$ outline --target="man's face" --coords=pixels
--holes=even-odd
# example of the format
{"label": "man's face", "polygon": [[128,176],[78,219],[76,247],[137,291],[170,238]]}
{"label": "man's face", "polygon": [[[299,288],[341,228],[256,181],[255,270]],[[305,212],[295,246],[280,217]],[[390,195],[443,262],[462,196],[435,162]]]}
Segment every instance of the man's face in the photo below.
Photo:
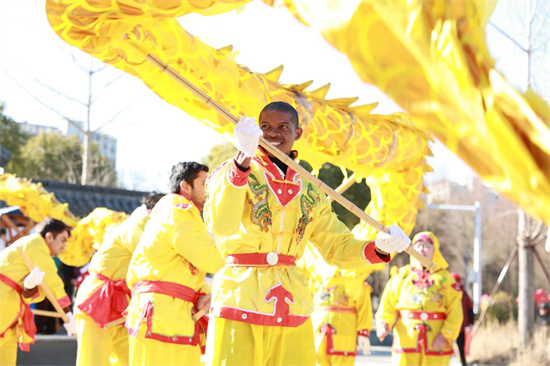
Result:
{"label": "man's face", "polygon": [[286,112],[274,111],[268,111],[261,113],[259,120],[259,126],[263,132],[263,137],[271,143],[281,151],[287,155],[290,155],[294,142],[300,138],[302,134],[302,129],[296,126],[297,121],[293,120],[292,115]]}
{"label": "man's face", "polygon": [[54,237],[53,233],[49,232],[46,234],[45,239],[46,243],[50,249],[51,255],[53,257],[57,257],[66,246],[66,243],[69,237],[68,231],[63,231]]}
{"label": "man's face", "polygon": [[188,185],[189,198],[192,203],[201,211],[203,207],[205,202],[205,184],[208,174],[204,171],[200,171],[196,178],[194,179],[193,183],[193,187]]}
{"label": "man's face", "polygon": [[434,253],[434,247],[432,243],[426,240],[418,240],[413,244],[413,248],[417,251],[420,252],[423,256],[430,260],[432,260]]}

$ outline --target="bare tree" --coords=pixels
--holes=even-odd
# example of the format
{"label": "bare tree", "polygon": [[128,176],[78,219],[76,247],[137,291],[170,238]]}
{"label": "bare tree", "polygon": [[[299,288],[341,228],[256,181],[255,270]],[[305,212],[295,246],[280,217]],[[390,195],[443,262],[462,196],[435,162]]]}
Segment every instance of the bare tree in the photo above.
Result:
{"label": "bare tree", "polygon": [[[520,87],[524,93],[531,89],[548,102],[548,85],[549,81],[548,58],[548,45],[550,38],[549,26],[550,4],[545,1],[530,0],[523,2],[509,4],[507,1],[504,6],[513,6],[515,9],[508,9],[508,22],[505,29],[491,21],[490,25],[512,43],[515,51],[519,53],[519,57],[516,61],[526,66]],[[537,222],[526,214],[523,210],[518,209],[518,232],[517,237],[519,268],[519,285],[518,324],[520,350],[525,348],[532,338],[534,319],[534,257],[536,253],[535,244],[542,241],[546,238],[547,228],[541,222]],[[540,260],[540,265],[544,267],[544,263]],[[522,66],[516,69],[521,70]]]}
{"label": "bare tree", "polygon": [[[95,91],[94,88],[94,79],[98,73],[106,69],[108,65],[95,66],[96,61],[92,56],[88,56],[90,60],[90,67],[85,67],[79,63],[73,55],[72,59],[76,66],[87,73],[88,85],[86,101],[83,101],[61,92],[54,87],[45,83],[38,79],[33,77],[34,82],[40,85],[60,97],[72,103],[84,107],[84,118],[70,116],[60,108],[57,108],[44,101],[33,93],[30,87],[25,86],[12,76],[8,74],[13,81],[36,101],[43,106],[57,114],[80,132],[83,136],[82,153],[82,163],[83,161],[80,183],[84,185],[97,180],[92,178],[93,163],[91,151],[92,137],[106,126],[116,121],[117,117],[130,107],[128,106],[122,109],[117,112],[107,121],[97,128],[92,129],[92,111],[95,104],[103,92],[110,86],[122,77],[124,74],[122,73],[117,77],[107,82]],[[98,177],[98,182],[104,180],[105,177]],[[83,127],[77,122],[83,121]]]}

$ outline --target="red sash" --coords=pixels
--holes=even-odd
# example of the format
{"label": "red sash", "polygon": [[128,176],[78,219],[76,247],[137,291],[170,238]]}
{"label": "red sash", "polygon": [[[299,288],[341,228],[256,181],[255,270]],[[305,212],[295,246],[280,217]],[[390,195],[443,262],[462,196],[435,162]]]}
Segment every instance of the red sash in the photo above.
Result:
{"label": "red sash", "polygon": [[[1,281],[16,291],[20,294],[20,311],[17,318],[15,319],[13,324],[8,327],[9,330],[14,324],[18,323],[18,319],[21,318],[22,322],[23,331],[34,340],[32,342],[28,343],[19,342],[19,348],[23,351],[29,352],[30,348],[30,344],[34,344],[35,335],[37,330],[34,320],[32,312],[28,303],[26,303],[21,295],[23,290],[15,281],[8,277],[0,273],[0,281]],[[1,334],[0,333],[0,337],[3,337],[5,332]]]}
{"label": "red sash", "polygon": [[[162,342],[169,343],[194,346],[199,345],[201,329],[206,334],[208,321],[206,316],[201,318],[195,323],[195,330],[193,335],[179,335],[169,336],[152,332],[153,310],[153,305],[150,301],[145,307],[138,321],[138,327],[135,329],[128,328],[129,334],[135,337],[139,330],[139,325],[145,318],[147,330],[144,338],[151,338]],[[195,292],[192,288],[176,283],[164,281],[149,281],[144,280],[134,283],[132,291],[132,296],[141,293],[146,293],[150,292],[162,294],[193,303],[196,307],[197,300],[205,294],[201,292]],[[198,309],[194,308],[191,315]],[[201,350],[204,354],[204,350],[201,344]]]}
{"label": "red sash", "polygon": [[114,281],[98,273],[94,273],[93,275],[104,282],[101,286],[88,297],[85,301],[78,305],[79,309],[94,320],[100,327],[104,327],[108,323],[123,317],[122,313],[125,311],[129,304],[127,297],[132,295],[129,288],[128,288],[124,279]]}

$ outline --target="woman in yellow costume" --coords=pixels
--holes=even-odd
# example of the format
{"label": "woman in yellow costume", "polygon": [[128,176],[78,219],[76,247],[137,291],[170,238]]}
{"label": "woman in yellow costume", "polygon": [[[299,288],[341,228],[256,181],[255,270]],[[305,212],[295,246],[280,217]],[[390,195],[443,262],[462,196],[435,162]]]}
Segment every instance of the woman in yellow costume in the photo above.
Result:
{"label": "woman in yellow costume", "polygon": [[376,316],[378,338],[382,339],[388,335],[390,328],[394,325],[392,352],[392,364],[397,365],[448,365],[453,351],[453,342],[458,336],[463,318],[461,300],[462,292],[451,275],[447,270],[448,265],[441,253],[438,239],[432,232],[420,232],[413,239],[413,248],[435,263],[437,267],[433,272],[422,267],[412,256],[410,265],[404,266],[391,277],[384,290]]}
{"label": "woman in yellow costume", "polygon": [[364,354],[369,354],[370,343],[369,338],[373,315],[371,301],[371,295],[372,289],[366,280],[372,269],[355,271],[351,270],[342,270],[325,262],[317,249],[313,247],[311,243],[307,243],[305,252],[298,265],[303,269],[308,279],[311,290],[314,295],[314,311],[311,317],[315,336],[316,361],[318,365],[354,365],[358,346]]}

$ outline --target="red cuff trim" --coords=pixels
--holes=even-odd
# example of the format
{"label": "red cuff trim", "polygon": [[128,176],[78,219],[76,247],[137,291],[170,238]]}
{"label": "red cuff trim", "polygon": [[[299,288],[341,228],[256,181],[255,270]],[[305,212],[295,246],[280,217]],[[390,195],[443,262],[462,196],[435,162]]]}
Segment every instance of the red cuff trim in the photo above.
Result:
{"label": "red cuff trim", "polygon": [[61,307],[61,308],[65,308],[71,305],[71,301],[69,297],[66,294],[65,296],[59,299],[58,298],[58,302]]}
{"label": "red cuff trim", "polygon": [[251,171],[250,167],[246,172],[241,171],[237,166],[235,160],[232,160],[231,164],[229,166],[227,177],[230,183],[235,186],[238,187],[242,187],[246,185],[249,176],[251,172]]}
{"label": "red cuff trim", "polygon": [[362,336],[369,337],[370,335],[370,330],[366,329],[362,329],[357,332],[358,336]]}
{"label": "red cuff trim", "polygon": [[387,263],[391,260],[391,255],[387,255],[383,256],[377,252],[376,253],[375,247],[375,243],[376,242],[372,241],[365,245],[363,252],[365,259],[369,261],[371,264],[382,263]]}

